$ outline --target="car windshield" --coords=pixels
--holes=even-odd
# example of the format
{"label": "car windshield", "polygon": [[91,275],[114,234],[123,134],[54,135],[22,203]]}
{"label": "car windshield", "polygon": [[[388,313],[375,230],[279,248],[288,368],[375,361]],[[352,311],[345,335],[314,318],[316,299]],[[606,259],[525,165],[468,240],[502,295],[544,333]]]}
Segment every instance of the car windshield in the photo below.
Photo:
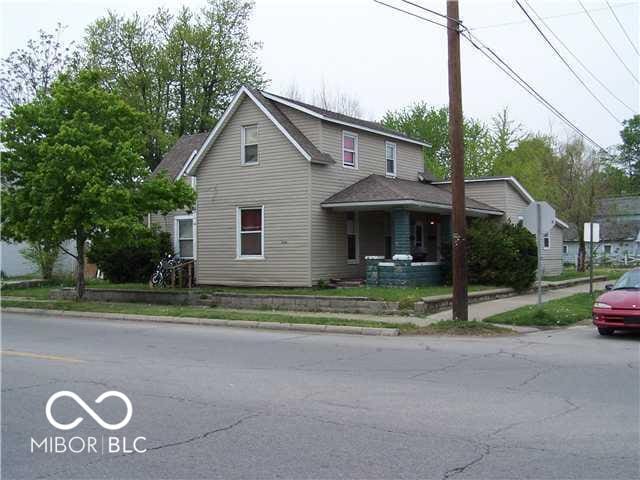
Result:
{"label": "car windshield", "polygon": [[613,288],[613,290],[626,289],[640,289],[640,270],[634,270],[624,274],[623,276],[618,279]]}

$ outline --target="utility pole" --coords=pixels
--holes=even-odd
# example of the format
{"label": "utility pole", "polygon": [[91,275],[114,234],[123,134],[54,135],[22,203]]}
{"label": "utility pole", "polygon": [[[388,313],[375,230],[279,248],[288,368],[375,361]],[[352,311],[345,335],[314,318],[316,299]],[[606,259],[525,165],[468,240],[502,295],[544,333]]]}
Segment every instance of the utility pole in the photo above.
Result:
{"label": "utility pole", "polygon": [[461,85],[459,5],[457,0],[447,0],[448,73],[449,81],[449,135],[452,173],[452,194],[453,198],[452,213],[453,238],[452,243],[453,301],[453,320],[468,320],[467,266],[466,257],[466,229],[464,167],[463,122]]}

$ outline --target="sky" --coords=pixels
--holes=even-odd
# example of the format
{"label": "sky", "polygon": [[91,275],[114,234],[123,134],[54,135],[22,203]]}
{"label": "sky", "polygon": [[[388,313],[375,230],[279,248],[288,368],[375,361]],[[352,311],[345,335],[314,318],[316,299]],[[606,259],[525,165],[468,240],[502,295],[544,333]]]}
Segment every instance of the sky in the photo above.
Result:
{"label": "sky", "polygon": [[[259,58],[270,82],[269,91],[284,93],[293,85],[308,95],[325,85],[331,91],[345,94],[358,99],[365,118],[378,119],[388,110],[396,110],[420,100],[433,105],[447,105],[448,97],[446,29],[389,9],[370,0],[257,0],[249,31],[253,39],[262,42]],[[619,143],[620,122],[640,111],[640,85],[624,67],[623,62],[636,77],[640,77],[640,59],[609,9],[610,4],[638,49],[640,45],[640,0],[581,0],[622,61],[618,59],[582,10],[578,0],[526,0],[577,57],[621,100],[632,108],[633,112],[620,103],[590,77],[547,31],[549,37],[583,80],[612,113],[616,120],[594,99],[572,74],[529,22],[514,1],[460,0],[460,18],[476,36],[489,46],[542,95],[585,133],[603,147]],[[39,29],[51,31],[59,21],[66,26],[63,41],[81,41],[86,26],[110,9],[122,14],[149,13],[162,6],[176,12],[183,4],[198,9],[206,0],[181,1],[173,0],[0,0],[1,33],[0,56],[4,58],[13,50],[23,47],[28,39],[36,37]],[[499,70],[467,42],[462,42],[462,74],[463,108],[465,115],[489,122],[503,107],[508,106],[511,117],[529,131],[555,134],[564,139],[571,130]],[[426,7],[443,13],[446,9],[446,0],[413,0]],[[438,19],[399,0],[383,0],[398,7]]]}

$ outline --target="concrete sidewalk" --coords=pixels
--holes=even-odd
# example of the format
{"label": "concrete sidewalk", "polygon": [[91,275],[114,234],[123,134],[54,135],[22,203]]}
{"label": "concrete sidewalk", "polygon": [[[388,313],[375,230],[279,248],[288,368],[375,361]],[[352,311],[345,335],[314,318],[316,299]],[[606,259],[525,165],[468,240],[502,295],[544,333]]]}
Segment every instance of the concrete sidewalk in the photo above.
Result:
{"label": "concrete sidewalk", "polygon": [[[493,315],[509,311],[524,306],[537,304],[537,293],[529,293],[523,295],[500,299],[469,305],[469,320],[482,320]],[[590,290],[588,283],[576,286],[557,290],[547,291],[543,293],[543,302],[566,297],[579,293],[586,293]],[[452,310],[447,310],[427,316],[426,319],[429,322],[452,319]],[[604,290],[605,284],[612,283],[609,281],[594,283],[594,291]]]}

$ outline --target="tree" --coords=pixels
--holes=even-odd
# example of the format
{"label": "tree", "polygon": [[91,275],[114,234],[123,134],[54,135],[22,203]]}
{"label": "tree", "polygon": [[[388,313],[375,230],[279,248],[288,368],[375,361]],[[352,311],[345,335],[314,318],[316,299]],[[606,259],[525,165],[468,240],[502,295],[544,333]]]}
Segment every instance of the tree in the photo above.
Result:
{"label": "tree", "polygon": [[89,66],[106,72],[105,85],[122,96],[131,106],[147,114],[145,127],[146,143],[144,154],[150,167],[155,167],[168,147],[181,134],[203,132],[212,128],[240,86],[246,84],[262,88],[265,84],[264,75],[255,54],[260,45],[249,38],[248,25],[254,2],[243,0],[209,0],[206,7],[197,12],[185,7],[175,16],[162,9],[149,16],[136,15],[126,18],[111,12],[88,27],[86,45],[87,59]]}
{"label": "tree", "polygon": [[31,101],[40,90],[46,93],[59,74],[79,60],[72,41],[69,45],[62,44],[61,37],[65,28],[59,23],[52,34],[39,29],[39,37],[36,41],[32,39],[27,42],[26,48],[15,50],[0,62],[0,112],[6,114],[15,106]]}
{"label": "tree", "polygon": [[295,82],[291,83],[284,93],[284,96],[296,100],[314,105],[324,109],[354,117],[361,118],[363,114],[359,99],[337,89],[329,88],[325,82],[323,81],[319,90],[315,90],[308,95],[301,90]]}
{"label": "tree", "polygon": [[[2,159],[2,238],[14,241],[27,241],[58,245],[77,260],[76,290],[78,299],[83,297],[85,288],[84,271],[86,242],[109,230],[128,231],[145,228],[140,219],[146,214],[158,211],[164,214],[176,209],[191,208],[195,200],[195,192],[184,182],[173,182],[163,176],[148,177],[149,171],[141,155],[143,116],[114,94],[106,91],[100,86],[100,77],[94,72],[83,71],[75,76],[63,75],[52,85],[50,94],[39,93],[31,103],[16,106],[8,117],[0,123],[1,139],[7,150]],[[77,250],[75,254],[65,249],[62,244],[69,239],[75,239]]]}
{"label": "tree", "polygon": [[583,228],[584,222],[591,222],[597,211],[598,199],[607,195],[605,178],[602,172],[602,155],[588,148],[581,138],[573,138],[559,146],[559,155],[554,157],[548,166],[547,175],[555,180],[554,188],[549,189],[547,193],[547,199],[556,206],[558,215],[576,226],[578,232],[579,246],[577,269],[582,272],[585,268],[586,249]]}
{"label": "tree", "polygon": [[[426,168],[438,177],[448,178],[451,172],[450,163],[448,124],[448,109],[444,107],[433,107],[423,102],[419,102],[400,110],[387,112],[382,118],[382,122],[386,127],[397,130],[415,138],[420,138],[431,145],[424,150]],[[492,174],[496,154],[496,150],[491,132],[483,122],[470,118],[464,118],[465,175],[473,177]]]}
{"label": "tree", "polygon": [[42,242],[35,242],[20,251],[21,255],[29,262],[38,269],[42,278],[46,280],[52,279],[53,275],[53,271],[57,260],[60,254],[60,247],[56,244],[51,245],[44,241]]}
{"label": "tree", "polygon": [[625,174],[631,179],[636,192],[640,191],[640,114],[633,117],[623,122],[624,127],[620,134],[623,143],[619,148],[620,154],[619,161]]}
{"label": "tree", "polygon": [[522,125],[509,118],[509,108],[505,106],[501,111],[492,118],[492,133],[496,150],[497,157],[499,158],[505,155],[516,147],[520,141],[525,138]]}
{"label": "tree", "polygon": [[515,176],[526,189],[531,193],[533,197],[539,200],[547,199],[550,190],[556,188],[557,180],[550,174],[550,166],[556,159],[556,140],[552,137],[540,135],[529,135],[519,141],[515,147],[498,156],[494,165],[494,174],[502,176]]}

